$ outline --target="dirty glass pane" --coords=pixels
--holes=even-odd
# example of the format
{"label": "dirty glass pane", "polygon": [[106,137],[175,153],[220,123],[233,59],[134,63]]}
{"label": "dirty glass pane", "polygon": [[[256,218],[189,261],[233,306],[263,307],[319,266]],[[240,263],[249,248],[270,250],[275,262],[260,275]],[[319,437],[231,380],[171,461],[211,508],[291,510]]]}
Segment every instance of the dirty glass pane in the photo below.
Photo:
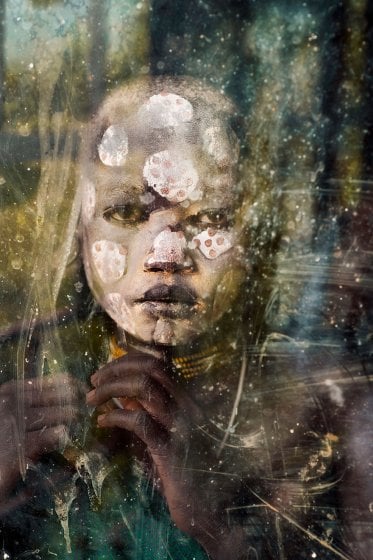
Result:
{"label": "dirty glass pane", "polygon": [[373,4],[367,0],[294,1],[266,0],[123,0],[0,0],[0,263],[0,558],[7,559],[168,560],[369,559],[373,548],[372,398],[373,112]]}

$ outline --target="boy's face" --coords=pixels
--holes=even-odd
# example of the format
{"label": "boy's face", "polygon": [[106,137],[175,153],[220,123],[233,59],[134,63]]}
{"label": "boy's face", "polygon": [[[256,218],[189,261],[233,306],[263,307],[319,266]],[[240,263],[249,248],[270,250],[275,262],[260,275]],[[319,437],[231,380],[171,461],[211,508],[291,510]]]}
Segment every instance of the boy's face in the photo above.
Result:
{"label": "boy's face", "polygon": [[96,157],[83,167],[83,204],[82,211],[84,263],[89,285],[96,299],[119,326],[139,340],[155,345],[183,345],[214,328],[236,297],[243,276],[237,232],[234,227],[236,203],[235,184],[236,151],[220,122],[196,124],[192,105],[180,95],[163,93],[150,97],[130,119],[108,123],[98,140]]}

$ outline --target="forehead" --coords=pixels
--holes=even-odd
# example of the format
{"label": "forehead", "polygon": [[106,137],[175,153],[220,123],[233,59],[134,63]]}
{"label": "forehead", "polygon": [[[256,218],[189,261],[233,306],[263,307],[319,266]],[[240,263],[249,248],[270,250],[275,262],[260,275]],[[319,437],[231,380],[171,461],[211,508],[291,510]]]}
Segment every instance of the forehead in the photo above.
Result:
{"label": "forehead", "polygon": [[189,196],[196,198],[198,193],[214,195],[218,198],[231,194],[238,156],[238,142],[229,127],[227,119],[216,105],[208,106],[205,100],[191,99],[170,89],[145,95],[141,90],[138,97],[129,101],[123,96],[118,95],[107,103],[93,124],[84,151],[82,172],[92,180],[99,198],[105,198],[120,191],[129,195],[152,188],[172,202],[182,202]]}

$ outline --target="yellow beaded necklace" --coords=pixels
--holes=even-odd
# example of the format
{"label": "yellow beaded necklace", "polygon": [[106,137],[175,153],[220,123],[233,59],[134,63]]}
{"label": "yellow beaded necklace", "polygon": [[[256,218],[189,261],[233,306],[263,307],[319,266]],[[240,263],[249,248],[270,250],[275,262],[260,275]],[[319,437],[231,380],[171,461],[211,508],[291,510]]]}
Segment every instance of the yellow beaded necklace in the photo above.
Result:
{"label": "yellow beaded necklace", "polygon": [[[232,362],[232,354],[226,351],[228,349],[220,349],[215,345],[202,351],[182,357],[172,357],[172,362],[176,371],[185,379],[190,379],[209,372],[215,364],[224,365]],[[109,342],[110,354],[109,361],[117,359],[127,354],[127,351],[118,344],[114,336],[112,336]]]}

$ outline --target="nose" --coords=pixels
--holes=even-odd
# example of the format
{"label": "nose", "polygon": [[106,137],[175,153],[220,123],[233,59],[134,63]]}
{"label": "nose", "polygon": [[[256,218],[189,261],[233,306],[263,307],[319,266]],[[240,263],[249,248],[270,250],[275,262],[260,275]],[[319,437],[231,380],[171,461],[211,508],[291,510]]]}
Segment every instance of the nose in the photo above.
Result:
{"label": "nose", "polygon": [[187,243],[183,232],[176,226],[168,226],[158,234],[154,240],[152,248],[144,261],[144,271],[161,272],[191,272],[195,269],[193,261],[187,251]]}

